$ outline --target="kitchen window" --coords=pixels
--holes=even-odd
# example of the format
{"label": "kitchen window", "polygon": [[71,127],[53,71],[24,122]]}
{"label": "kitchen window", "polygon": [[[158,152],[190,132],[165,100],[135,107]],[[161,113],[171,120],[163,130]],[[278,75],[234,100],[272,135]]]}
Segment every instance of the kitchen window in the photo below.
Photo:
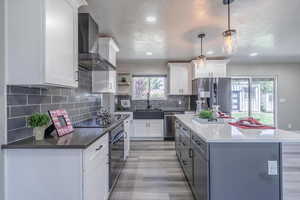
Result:
{"label": "kitchen window", "polygon": [[232,116],[236,118],[253,117],[257,119],[263,123],[269,125],[276,126],[276,94],[276,78],[272,77],[243,77],[239,78],[232,78]]}
{"label": "kitchen window", "polygon": [[143,75],[134,75],[133,78],[133,88],[132,86],[133,92],[132,91],[133,96],[133,100],[147,100],[147,96],[149,92],[150,98],[150,100],[165,100],[166,98],[166,87],[167,77],[164,75],[149,75],[151,76]]}

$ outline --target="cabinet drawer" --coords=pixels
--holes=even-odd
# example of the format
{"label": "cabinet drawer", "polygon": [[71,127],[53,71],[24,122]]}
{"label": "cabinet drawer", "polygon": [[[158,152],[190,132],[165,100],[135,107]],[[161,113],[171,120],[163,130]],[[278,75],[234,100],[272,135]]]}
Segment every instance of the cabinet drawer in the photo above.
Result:
{"label": "cabinet drawer", "polygon": [[197,135],[195,134],[197,133],[192,132],[192,142],[195,147],[197,147],[197,148],[203,155],[207,156],[208,148],[208,147],[207,143],[203,140]]}
{"label": "cabinet drawer", "polygon": [[84,161],[85,165],[88,165],[90,161],[94,161],[93,160],[102,158],[104,156],[108,156],[108,134],[105,134],[105,135],[96,141],[89,147],[84,151]]}

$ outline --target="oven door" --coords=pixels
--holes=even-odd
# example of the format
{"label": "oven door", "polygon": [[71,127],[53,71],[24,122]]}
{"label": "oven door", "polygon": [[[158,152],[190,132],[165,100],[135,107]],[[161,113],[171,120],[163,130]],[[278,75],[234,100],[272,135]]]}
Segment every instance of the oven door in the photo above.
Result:
{"label": "oven door", "polygon": [[109,187],[111,191],[116,182],[119,176],[124,165],[124,128],[123,124],[122,124],[111,131],[110,136],[110,176]]}

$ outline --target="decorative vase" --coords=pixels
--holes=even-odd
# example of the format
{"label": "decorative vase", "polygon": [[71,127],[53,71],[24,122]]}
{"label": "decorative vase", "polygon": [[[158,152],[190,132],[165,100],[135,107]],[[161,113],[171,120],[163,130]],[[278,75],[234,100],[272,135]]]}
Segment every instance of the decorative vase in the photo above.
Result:
{"label": "decorative vase", "polygon": [[39,127],[33,128],[33,134],[35,138],[35,140],[43,140],[44,138],[44,137],[46,126],[41,126],[43,127]]}

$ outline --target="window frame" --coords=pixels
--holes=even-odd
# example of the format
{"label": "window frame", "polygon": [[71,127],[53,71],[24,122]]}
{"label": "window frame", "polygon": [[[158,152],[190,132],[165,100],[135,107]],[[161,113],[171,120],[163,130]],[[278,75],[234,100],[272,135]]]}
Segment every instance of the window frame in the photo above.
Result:
{"label": "window frame", "polygon": [[230,77],[233,79],[242,79],[246,80],[247,79],[249,84],[248,87],[248,99],[249,103],[248,108],[248,117],[252,117],[253,112],[252,111],[252,105],[251,107],[252,99],[252,93],[251,91],[253,79],[273,79],[273,84],[274,92],[273,90],[274,114],[273,119],[275,128],[276,127],[278,127],[278,76],[276,75],[252,75],[248,76],[242,75],[235,75]]}
{"label": "window frame", "polygon": [[167,85],[168,81],[167,79],[167,75],[133,75],[132,78],[132,100],[139,101],[144,101],[148,99],[146,98],[137,98],[135,94],[134,85],[134,78],[146,78],[149,80],[147,81],[148,87],[148,92],[150,92],[151,94],[150,79],[153,78],[164,78],[164,96],[161,98],[154,98],[150,96],[150,100],[152,101],[167,100]]}

